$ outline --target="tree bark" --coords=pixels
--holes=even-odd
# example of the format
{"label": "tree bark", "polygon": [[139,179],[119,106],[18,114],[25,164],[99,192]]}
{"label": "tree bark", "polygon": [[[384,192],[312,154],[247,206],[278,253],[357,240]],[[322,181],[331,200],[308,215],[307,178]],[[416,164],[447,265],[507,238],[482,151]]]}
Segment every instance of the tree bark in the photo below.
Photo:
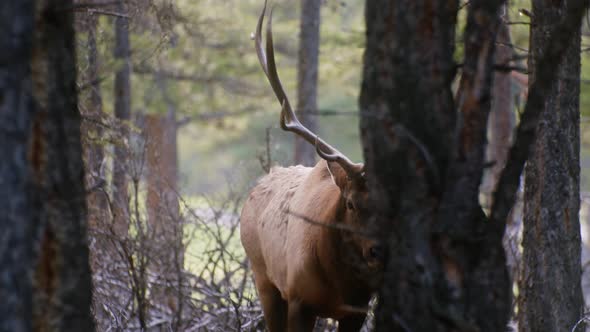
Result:
{"label": "tree bark", "polygon": [[500,331],[505,329],[510,310],[510,286],[502,240],[508,214],[513,204],[522,168],[534,138],[539,114],[557,72],[556,68],[572,38],[579,29],[589,0],[570,2],[546,45],[544,54],[534,65],[538,77],[531,85],[527,101],[506,166],[502,172],[495,192],[490,217],[484,214],[478,200],[480,184],[485,164],[486,131],[493,83],[495,40],[499,22],[498,10],[503,4],[502,0],[471,0],[468,5],[467,23],[464,34],[465,54],[455,104],[450,93],[455,67],[452,60],[457,1],[383,1],[366,2],[367,41],[360,100],[362,136],[369,193],[373,206],[369,226],[390,245],[376,316],[376,331]]}
{"label": "tree bark", "polygon": [[[501,172],[504,167],[510,146],[512,142],[512,134],[515,124],[515,119],[512,86],[512,80],[511,73],[506,71],[495,71],[492,92],[491,111],[489,115],[488,131],[489,141],[486,151],[487,159],[493,165],[486,170],[483,181],[481,190],[485,195],[487,201],[486,205],[491,207],[491,195],[497,183]],[[506,23],[509,17],[504,17],[500,23],[496,40],[496,50],[494,64],[507,67],[511,65],[512,53],[509,27]]]}
{"label": "tree bark", "polygon": [[555,25],[547,40],[542,57],[535,59],[533,71],[535,72],[536,79],[530,83],[527,95],[527,101],[515,134],[515,139],[509,153],[506,165],[503,170],[494,193],[493,203],[490,218],[494,227],[494,232],[498,238],[503,235],[506,225],[506,219],[513,205],[517,190],[520,184],[520,178],[524,165],[536,136],[538,122],[545,103],[551,91],[554,82],[558,77],[558,67],[565,52],[579,31],[586,12],[590,4],[590,0],[570,1],[567,7],[561,8],[564,14],[560,18],[559,23]]}
{"label": "tree bark", "polygon": [[[113,172],[112,183],[114,207],[114,227],[116,234],[122,235],[126,234],[128,225],[129,215],[128,172],[127,167],[129,151],[127,146],[129,138],[129,131],[128,129],[131,111],[131,91],[130,81],[131,67],[129,33],[129,19],[124,17],[115,17],[115,47],[114,54],[118,68],[115,75],[115,81],[114,90],[115,94],[114,109],[115,117],[119,120],[120,128],[120,141],[114,146]],[[123,1],[118,3],[118,12],[123,13],[127,13],[127,4]]]}
{"label": "tree bark", "polygon": [[[316,134],[318,127],[317,106],[318,61],[319,55],[319,42],[320,34],[319,30],[321,1],[313,0],[301,0],[300,34],[299,39],[298,70],[297,97],[297,102],[296,113],[302,124]],[[315,165],[316,152],[314,147],[303,139],[299,137],[295,137],[295,163],[307,166],[311,166]]]}
{"label": "tree bark", "polygon": [[[492,91],[491,109],[488,121],[488,137],[489,141],[486,150],[486,161],[492,165],[485,169],[482,184],[480,189],[484,198],[484,207],[490,210],[492,203],[492,195],[505,164],[512,141],[516,118],[515,114],[514,95],[512,91],[512,73],[508,71],[495,70]],[[507,222],[512,226],[505,235],[503,240],[507,255],[507,262],[511,283],[515,280],[518,273],[519,251],[518,247],[520,243],[518,234],[520,222],[514,223],[514,218],[521,218],[517,215],[522,211],[522,203],[513,209]],[[510,19],[507,15],[501,18],[496,40],[496,49],[494,60],[496,66],[508,67],[512,65],[512,52],[509,26],[506,24]],[[506,3],[500,11],[507,14]]]}
{"label": "tree bark", "polygon": [[[523,267],[519,287],[519,330],[524,331],[570,331],[583,314],[583,300],[581,286],[581,272],[580,253],[581,247],[579,213],[580,201],[579,192],[580,170],[579,158],[580,150],[579,110],[580,60],[580,31],[576,30],[558,68],[558,76],[548,94],[541,113],[534,146],[525,168],[525,188],[523,244]],[[557,23],[574,0],[551,2],[534,0],[532,4],[531,41],[531,51],[528,68],[533,68],[544,55],[544,49]],[[538,79],[535,70],[529,76],[529,85]],[[576,331],[583,331],[582,326]]]}
{"label": "tree bark", "polygon": [[453,61],[457,1],[409,1],[366,1],[367,42],[360,101],[361,129],[371,201],[375,203],[373,223],[378,234],[388,234],[389,255],[376,316],[377,331],[499,331],[504,329],[508,320],[510,304],[509,284],[501,238],[495,238],[488,221],[479,204],[479,189],[484,167],[487,122],[490,106],[496,32],[499,22],[498,10],[503,2],[484,0],[469,1],[465,41],[465,54],[460,85],[455,102],[450,91],[456,67]]}
{"label": "tree bark", "polygon": [[34,20],[34,1],[24,0],[22,1],[4,1],[0,3],[0,19],[3,23],[3,27],[0,31],[0,46],[3,50],[0,56],[0,163],[0,235],[1,241],[0,254],[0,332],[25,332],[31,330],[32,314],[32,287],[31,283],[32,267],[34,263],[33,251],[35,234],[39,231],[39,224],[35,221],[31,198],[30,163],[27,154],[30,142],[32,119],[36,114],[31,94],[32,90],[30,63],[32,55]]}
{"label": "tree bark", "polygon": [[88,258],[86,193],[84,185],[84,172],[80,131],[81,120],[77,101],[75,43],[72,11],[62,9],[72,7],[72,1],[45,0],[37,2],[34,58],[32,62],[33,90],[37,111],[33,120],[32,137],[29,153],[32,172],[31,178],[35,185],[34,204],[28,207],[38,212],[38,221],[43,227],[39,246],[40,252],[35,277],[34,311],[33,328],[37,331],[94,331],[94,324],[90,310],[91,300],[91,278]]}
{"label": "tree bark", "polygon": [[103,137],[103,124],[105,120],[102,97],[101,84],[99,75],[100,67],[97,40],[98,15],[94,13],[83,14],[84,23],[83,27],[87,34],[87,51],[86,56],[88,63],[86,71],[82,73],[88,88],[84,90],[86,99],[82,102],[84,106],[84,119],[82,123],[83,145],[85,155],[86,183],[87,192],[88,220],[90,243],[90,259],[94,285],[93,300],[93,311],[98,331],[105,331],[117,321],[105,307],[116,312],[124,310],[127,300],[123,295],[122,285],[127,285],[127,270],[121,260],[117,239],[111,224],[112,220],[109,211],[108,197],[106,191],[106,177],[103,164],[105,160]]}
{"label": "tree bark", "polygon": [[182,225],[179,215],[179,207],[177,195],[177,171],[176,142],[176,124],[173,118],[156,114],[145,115],[145,134],[147,150],[147,201],[148,223],[154,231],[154,237],[151,244],[154,250],[150,258],[152,272],[159,277],[156,284],[152,290],[151,299],[156,303],[169,307],[175,314],[182,304],[182,297],[174,291],[182,289],[180,284],[184,261],[184,250],[182,240]]}
{"label": "tree bark", "polygon": [[86,182],[87,188],[94,188],[94,191],[88,193],[89,214],[89,223],[90,227],[97,227],[99,222],[105,218],[104,212],[108,207],[107,201],[104,193],[100,189],[104,187],[103,183],[105,175],[103,171],[104,149],[102,142],[103,130],[101,124],[104,118],[102,96],[100,83],[99,70],[98,47],[96,38],[97,30],[98,18],[96,14],[91,13],[87,15],[85,24],[87,35],[87,48],[88,68],[86,74],[86,81],[89,83],[88,98],[86,105],[87,112],[86,117],[89,119],[83,123],[84,129],[88,136],[85,148],[87,176]]}

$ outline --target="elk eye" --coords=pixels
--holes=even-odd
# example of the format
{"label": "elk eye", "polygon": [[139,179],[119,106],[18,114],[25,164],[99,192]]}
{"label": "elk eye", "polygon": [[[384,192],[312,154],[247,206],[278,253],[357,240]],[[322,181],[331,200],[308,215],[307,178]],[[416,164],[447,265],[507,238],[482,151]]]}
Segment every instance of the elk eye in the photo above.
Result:
{"label": "elk eye", "polygon": [[354,206],[351,200],[347,200],[347,209],[350,210],[354,210]]}

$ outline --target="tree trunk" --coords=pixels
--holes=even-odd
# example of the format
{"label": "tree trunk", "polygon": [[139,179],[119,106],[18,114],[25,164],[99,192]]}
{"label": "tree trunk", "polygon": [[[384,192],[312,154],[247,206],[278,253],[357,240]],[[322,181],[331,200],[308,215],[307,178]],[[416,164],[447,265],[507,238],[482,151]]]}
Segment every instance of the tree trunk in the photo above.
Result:
{"label": "tree trunk", "polygon": [[[488,136],[489,140],[486,150],[486,159],[492,166],[486,169],[480,190],[483,194],[485,208],[489,209],[492,204],[492,195],[505,164],[512,141],[512,134],[515,126],[514,97],[512,90],[512,76],[510,71],[495,70],[492,91],[491,109],[488,121]],[[522,210],[522,203],[512,209],[511,214],[507,221],[510,227],[504,237],[504,244],[507,254],[507,262],[509,269],[512,282],[518,273],[519,249],[519,222],[514,225],[513,221]],[[506,16],[500,21],[496,41],[496,49],[494,63],[498,66],[508,67],[512,65],[512,52],[509,26],[505,23],[510,19]],[[507,13],[506,4],[500,11]]]}
{"label": "tree trunk", "polygon": [[150,114],[145,116],[145,134],[147,150],[147,201],[148,223],[154,231],[154,237],[151,244],[154,250],[153,254],[150,258],[152,272],[158,276],[157,284],[152,288],[151,301],[170,308],[174,314],[182,306],[182,297],[174,291],[182,289],[179,283],[182,279],[184,251],[182,240],[182,225],[179,215],[179,207],[177,195],[177,167],[176,144],[176,126],[175,119],[157,114]]}
{"label": "tree trunk", "polygon": [[0,253],[0,332],[27,332],[31,330],[32,314],[32,291],[31,278],[34,261],[33,252],[35,235],[38,233],[39,225],[34,218],[36,210],[32,209],[30,170],[31,165],[27,155],[30,142],[32,119],[36,114],[31,94],[32,90],[30,62],[32,55],[34,19],[34,1],[24,0],[22,1],[4,1],[0,3],[0,19],[3,23],[3,27],[0,31],[0,44],[2,51],[0,66],[0,154],[0,219],[0,234],[1,239]]}
{"label": "tree trunk", "polygon": [[[115,94],[114,109],[115,117],[119,120],[120,128],[120,141],[114,146],[113,173],[112,183],[113,191],[114,219],[114,227],[116,234],[122,235],[126,234],[128,225],[129,215],[128,174],[127,168],[129,152],[128,148],[130,111],[131,105],[130,79],[131,67],[129,33],[129,19],[122,17],[115,17],[115,47],[114,54],[118,68],[115,75],[115,82],[114,89]],[[123,1],[118,4],[118,12],[123,13],[127,13],[127,4]]]}
{"label": "tree trunk", "polygon": [[105,175],[103,171],[104,151],[102,142],[103,130],[101,124],[104,118],[102,96],[100,82],[99,71],[98,50],[96,36],[97,30],[98,18],[96,14],[92,13],[85,16],[86,21],[87,45],[88,68],[85,76],[88,83],[88,98],[86,104],[87,113],[85,115],[88,120],[83,122],[83,126],[84,130],[87,134],[87,140],[85,148],[87,176],[86,182],[87,188],[93,188],[94,190],[88,193],[89,215],[89,223],[90,227],[97,227],[100,221],[105,218],[104,212],[108,209],[105,193],[98,189],[104,189]]}
{"label": "tree trunk", "polygon": [[[296,110],[297,116],[303,124],[313,132],[317,132],[318,127],[317,106],[318,59],[319,57],[319,39],[320,13],[321,1],[313,0],[301,0],[300,36],[299,41],[298,68],[297,105]],[[303,139],[299,137],[295,137],[295,163],[307,166],[311,166],[315,165],[315,160],[316,152],[314,147]]]}
{"label": "tree trunk", "polygon": [[465,56],[456,106],[450,91],[455,71],[453,58],[458,1],[366,1],[367,42],[360,101],[361,129],[371,201],[375,204],[373,221],[377,234],[388,234],[389,256],[376,315],[376,331],[502,331],[506,325],[510,306],[509,285],[501,239],[488,232],[490,225],[478,202],[479,189],[484,167],[485,139],[492,83],[495,36],[499,21],[498,10],[503,1],[478,0],[469,2],[465,41]]}
{"label": "tree trunk", "polygon": [[486,134],[493,80],[495,41],[502,0],[473,0],[468,3],[467,23],[464,34],[465,54],[455,104],[450,92],[455,68],[452,58],[458,2],[454,1],[376,1],[366,2],[367,41],[360,100],[362,136],[369,193],[373,205],[369,210],[372,215],[368,226],[390,246],[376,317],[376,331],[500,331],[505,329],[510,310],[510,286],[502,240],[508,215],[519,185],[520,174],[533,142],[540,111],[558,74],[557,67],[573,36],[579,31],[589,0],[569,2],[546,46],[542,57],[534,60],[536,79],[531,85],[526,106],[516,132],[515,140],[495,191],[490,217],[483,213],[478,197],[485,161]]}
{"label": "tree trunk", "polygon": [[176,108],[174,102],[169,96],[165,79],[159,72],[156,76],[156,81],[167,109],[166,115],[152,114],[146,116],[145,127],[145,135],[147,154],[147,196],[148,222],[154,231],[153,249],[156,254],[152,256],[150,269],[158,276],[157,284],[152,289],[151,300],[163,307],[170,309],[174,318],[172,324],[173,329],[178,330],[181,320],[184,301],[182,295],[184,259],[184,249],[182,233],[183,224],[180,218],[177,183],[178,179],[178,166],[176,118]]}
{"label": "tree trunk", "polygon": [[88,65],[87,70],[82,73],[87,87],[84,91],[86,99],[82,102],[85,107],[84,120],[82,124],[83,140],[83,146],[85,155],[86,185],[89,190],[87,194],[88,216],[90,243],[90,259],[93,276],[94,287],[93,298],[93,311],[98,331],[106,331],[110,327],[115,326],[117,321],[106,308],[115,312],[124,312],[127,300],[121,285],[127,286],[127,270],[122,262],[117,246],[119,242],[110,225],[112,221],[110,217],[106,189],[106,177],[103,164],[105,159],[103,137],[103,125],[105,121],[99,72],[100,66],[98,53],[97,36],[98,14],[90,13],[82,16],[84,20],[84,28],[87,34],[87,56]]}
{"label": "tree trunk", "polygon": [[169,94],[167,81],[160,70],[155,78],[163,100],[167,108],[166,114],[150,114],[145,116],[145,126],[144,137],[146,142],[147,156],[147,201],[148,223],[154,231],[153,249],[155,254],[151,258],[151,264],[150,269],[158,276],[157,285],[153,286],[150,299],[162,307],[170,309],[173,315],[172,330],[179,330],[184,306],[183,291],[184,277],[183,279],[184,263],[183,224],[180,214],[178,195],[178,167],[176,104]]}
{"label": "tree trunk", "polygon": [[[504,167],[510,146],[512,142],[512,134],[515,124],[514,106],[513,101],[511,73],[506,71],[495,71],[492,94],[491,111],[489,117],[488,130],[489,142],[486,150],[487,160],[493,164],[485,173],[482,185],[482,191],[485,195],[487,201],[486,205],[491,207],[491,195],[497,183],[501,172]],[[498,29],[495,58],[495,64],[501,66],[511,66],[512,52],[510,36],[510,32],[507,23],[508,17],[504,17]]]}
{"label": "tree trunk", "polygon": [[[537,129],[537,139],[526,167],[523,243],[523,268],[519,286],[519,327],[521,331],[570,331],[583,314],[583,300],[581,288],[581,276],[580,253],[581,248],[580,227],[578,215],[580,202],[579,192],[580,170],[579,160],[580,148],[579,114],[580,54],[580,33],[578,29],[572,37],[573,41],[568,47],[559,65],[558,76],[546,98]],[[533,0],[529,68],[534,68],[540,58],[544,57],[544,48],[555,26],[573,0],[552,2]],[[528,83],[533,85],[538,73],[532,71]],[[585,330],[580,327],[577,331]]]}
{"label": "tree trunk", "polygon": [[86,193],[84,185],[84,172],[80,131],[81,120],[77,101],[75,43],[72,11],[62,9],[72,7],[72,1],[37,1],[36,38],[32,68],[34,87],[33,93],[38,110],[33,121],[32,140],[29,153],[32,165],[31,181],[36,185],[35,203],[30,207],[38,213],[40,223],[43,227],[40,242],[40,253],[35,278],[34,315],[33,325],[35,331],[94,331],[94,323],[90,312],[91,298],[91,280],[86,233],[87,221]]}

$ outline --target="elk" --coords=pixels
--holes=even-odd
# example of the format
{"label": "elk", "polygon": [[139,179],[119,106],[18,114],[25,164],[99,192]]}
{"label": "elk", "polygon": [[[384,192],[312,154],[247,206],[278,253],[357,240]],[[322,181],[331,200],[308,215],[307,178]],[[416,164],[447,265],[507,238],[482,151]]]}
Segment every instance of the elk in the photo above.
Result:
{"label": "elk", "polygon": [[369,211],[367,190],[363,164],[355,163],[302,125],[295,115],[278,76],[275,62],[271,27],[272,9],[269,14],[266,36],[266,53],[263,49],[261,31],[266,9],[266,2],[256,27],[255,46],[259,61],[282,108],[280,122],[283,130],[292,132],[314,145],[321,160],[313,167],[296,166],[288,167],[274,167],[251,191],[242,209],[240,230],[241,242],[250,261],[256,287],[260,298],[267,327],[272,332],[296,332],[312,331],[317,317],[326,317],[338,320],[338,331],[359,331],[365,319],[368,303],[373,292],[380,282],[384,250],[377,239],[366,232]]}

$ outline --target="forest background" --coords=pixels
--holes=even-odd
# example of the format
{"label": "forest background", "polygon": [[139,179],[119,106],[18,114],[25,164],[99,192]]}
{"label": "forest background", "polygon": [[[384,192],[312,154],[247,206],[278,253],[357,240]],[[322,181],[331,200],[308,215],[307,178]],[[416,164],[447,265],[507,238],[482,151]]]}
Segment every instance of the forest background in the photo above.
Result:
{"label": "forest background", "polygon": [[[187,1],[128,1],[127,7],[113,10],[110,2],[81,8],[77,19],[78,61],[80,86],[96,85],[80,93],[80,104],[84,114],[85,103],[91,98],[93,89],[101,89],[103,119],[116,131],[118,122],[115,118],[116,75],[130,61],[130,116],[128,124],[132,133],[129,143],[116,136],[99,140],[106,151],[100,176],[110,183],[115,145],[125,145],[135,151],[139,143],[133,141],[133,133],[155,136],[145,124],[146,117],[165,118],[172,121],[176,139],[165,141],[163,149],[174,152],[166,158],[177,158],[177,163],[166,161],[177,176],[177,191],[183,218],[211,218],[233,225],[214,236],[215,241],[203,240],[215,232],[198,230],[185,221],[182,262],[187,270],[198,274],[212,250],[221,250],[236,262],[245,263],[235,230],[239,207],[248,190],[270,165],[294,165],[294,136],[279,129],[279,110],[258,63],[251,38],[263,2],[257,0]],[[365,42],[364,1],[360,0],[321,0],[317,100],[317,110],[311,110],[311,116],[318,126],[317,133],[355,161],[362,161],[359,127],[358,99]],[[288,94],[296,98],[301,9],[298,1],[274,1],[273,27],[279,72]],[[586,224],[590,186],[590,54],[590,32],[587,21],[583,26],[581,59],[582,63],[580,107],[581,115],[581,143],[582,238],[587,241]],[[511,0],[504,9],[503,17],[509,29],[510,39],[504,46],[511,48],[514,71],[525,75],[529,45],[530,1]],[[97,71],[94,83],[86,74],[89,70],[89,35],[84,27],[87,22],[88,15],[96,17]],[[117,57],[113,52],[117,47],[114,25],[117,18],[128,20],[130,59]],[[526,83],[513,76],[511,96],[515,123],[524,107]],[[234,277],[225,290],[241,303],[244,288],[249,300],[256,301],[249,282],[239,278],[237,290]],[[462,35],[465,26],[466,2],[462,2],[458,19],[455,58],[458,63],[463,57]],[[259,310],[255,316],[248,316],[246,327],[262,320]],[[224,280],[232,268],[226,268],[222,278],[211,271],[209,278]],[[139,189],[139,196],[150,195]],[[518,230],[511,231],[518,238]]]}
{"label": "forest background", "polygon": [[[92,287],[92,319],[84,319],[90,325],[97,323],[97,330],[251,331],[263,329],[262,316],[244,254],[238,240],[239,210],[249,188],[273,165],[294,164],[294,136],[278,129],[279,108],[261,71],[250,37],[263,4],[261,0],[140,0],[120,1],[75,1],[70,8],[51,8],[52,1],[39,1],[50,9],[40,15],[41,47],[62,39],[41,23],[61,11],[75,13],[78,106],[81,116],[81,128],[86,187],[78,189],[77,198],[86,195]],[[308,111],[317,124],[317,133],[357,162],[362,160],[359,132],[359,94],[365,42],[364,1],[358,0],[321,0],[317,108]],[[72,274],[69,284],[67,267],[59,257],[85,260],[85,252],[68,251],[70,241],[85,248],[84,232],[58,214],[48,221],[39,237],[39,262],[34,273],[33,312],[52,319],[37,318],[33,324],[76,324],[76,320],[53,308],[63,294],[91,295],[90,291],[75,292],[75,285],[91,273]],[[511,35],[497,44],[511,50],[512,87],[505,97],[511,99],[511,117],[516,124],[524,107],[530,22],[530,1],[512,0],[503,9],[502,18]],[[275,46],[280,74],[288,94],[296,97],[301,10],[299,1],[274,1]],[[581,236],[587,245],[590,190],[590,26],[587,20],[582,25],[581,123]],[[507,232],[508,261],[513,275],[518,271],[519,250],[518,241],[521,216],[516,208]],[[460,64],[463,58],[463,36],[469,0],[460,2],[454,60]],[[583,288],[588,294],[588,254],[585,246],[582,252]],[[59,146],[32,143],[33,152],[48,146],[59,152]],[[38,200],[45,211],[51,211],[53,200]],[[333,323],[318,324],[318,330],[334,330]],[[35,119],[32,132],[45,124]],[[33,61],[32,70],[47,69]],[[65,267],[64,274],[57,278],[54,272]],[[86,261],[71,267],[85,269]],[[57,311],[60,318],[49,317]],[[486,201],[485,187],[481,196]]]}
{"label": "forest background", "polygon": [[[278,110],[259,67],[251,38],[260,10],[260,1],[185,1],[179,0],[130,5],[130,41],[132,57],[131,84],[131,106],[134,113],[151,114],[164,114],[173,106],[178,116],[178,165],[180,173],[179,186],[184,195],[223,193],[229,177],[236,180],[236,169],[257,173],[258,155],[265,153],[266,129],[272,130],[271,154],[275,162],[282,165],[293,163],[292,135],[281,131],[278,126]],[[358,127],[358,100],[364,44],[364,2],[360,0],[324,0],[321,7],[318,100],[319,135],[332,142],[337,142],[340,149],[354,160],[362,160]],[[300,10],[298,2],[274,1],[274,26],[279,70],[288,93],[295,97]],[[113,13],[94,11],[99,18],[97,33],[100,83],[105,114],[113,114],[113,88],[116,70],[120,65],[113,55],[114,44]],[[581,187],[584,192],[590,190],[589,130],[584,130],[590,121],[590,76],[588,34],[583,34],[582,71],[581,83],[582,169]],[[512,0],[507,8],[513,52],[521,58],[520,70],[525,72],[529,38],[529,18],[521,13],[530,11],[530,1]],[[86,34],[82,31],[78,35],[80,71],[87,69]],[[462,58],[462,38],[457,36],[456,59]],[[459,22],[458,31],[462,31],[465,22]],[[515,81],[515,92],[523,87]],[[241,179],[252,179],[251,172]],[[163,78],[166,84],[163,89],[160,82]]]}

